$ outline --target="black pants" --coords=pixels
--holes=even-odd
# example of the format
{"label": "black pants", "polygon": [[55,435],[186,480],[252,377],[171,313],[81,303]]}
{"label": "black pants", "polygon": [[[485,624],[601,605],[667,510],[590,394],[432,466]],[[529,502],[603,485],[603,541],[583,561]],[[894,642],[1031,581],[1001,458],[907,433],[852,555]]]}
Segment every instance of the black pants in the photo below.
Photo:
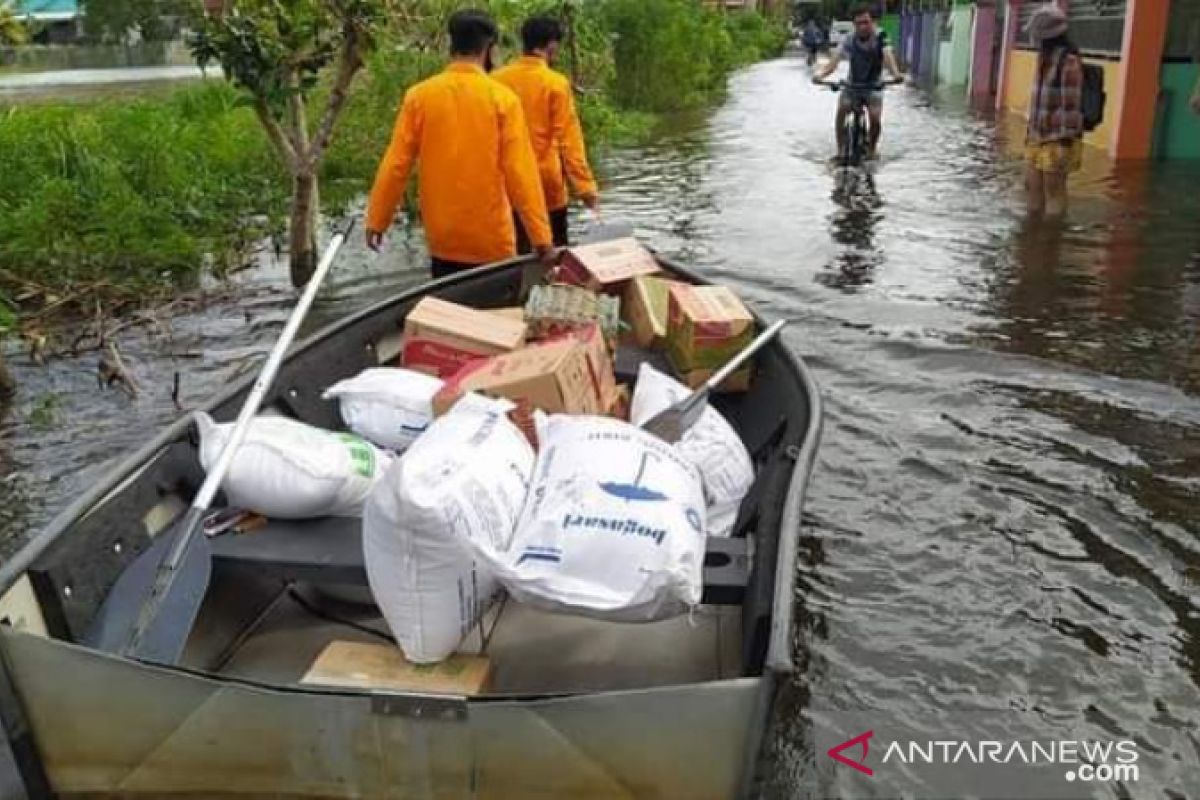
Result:
{"label": "black pants", "polygon": [[[568,232],[568,211],[567,207],[549,211],[549,217],[552,233],[553,245],[560,247],[569,247]],[[514,214],[514,222],[516,230],[518,254],[523,255],[532,252],[532,247],[522,223],[518,215]]]}
{"label": "black pants", "polygon": [[482,265],[481,264],[458,262],[441,259],[435,256],[431,258],[431,270],[433,279],[439,279],[462,271],[472,269]]}

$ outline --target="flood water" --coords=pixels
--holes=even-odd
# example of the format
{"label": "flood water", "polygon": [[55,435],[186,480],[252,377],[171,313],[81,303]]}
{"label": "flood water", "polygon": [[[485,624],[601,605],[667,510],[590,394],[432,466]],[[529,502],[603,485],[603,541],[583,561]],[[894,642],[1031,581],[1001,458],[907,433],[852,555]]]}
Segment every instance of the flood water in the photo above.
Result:
{"label": "flood water", "polygon": [[[1140,774],[1137,784],[1079,786],[1082,796],[1200,798],[1200,497],[1200,165],[1113,169],[1097,154],[1074,182],[1072,216],[1064,229],[1022,222],[1015,136],[956,102],[908,88],[888,92],[882,160],[868,174],[831,171],[833,94],[813,87],[799,62],[784,58],[736,75],[726,104],[712,113],[680,124],[649,146],[611,153],[601,160],[608,218],[632,222],[656,248],[734,286],[769,318],[793,317],[784,339],[813,367],[828,410],[824,438],[806,509],[796,608],[798,671],[772,735],[769,797],[922,796],[934,790],[910,774],[875,783],[822,769],[811,722],[852,710],[941,739],[1132,739],[1138,743]],[[237,296],[172,320],[169,331],[147,327],[125,333],[121,346],[143,391],[136,400],[96,386],[95,353],[34,368],[18,351],[9,355],[24,392],[0,435],[0,455],[16,467],[0,485],[11,542],[47,519],[123,453],[174,418],[172,375],[180,372],[182,404],[198,404],[247,368],[277,334],[290,304],[281,264],[242,273]],[[393,237],[387,256],[366,256],[357,241],[345,253],[309,327],[424,279],[424,253],[416,238]]]}

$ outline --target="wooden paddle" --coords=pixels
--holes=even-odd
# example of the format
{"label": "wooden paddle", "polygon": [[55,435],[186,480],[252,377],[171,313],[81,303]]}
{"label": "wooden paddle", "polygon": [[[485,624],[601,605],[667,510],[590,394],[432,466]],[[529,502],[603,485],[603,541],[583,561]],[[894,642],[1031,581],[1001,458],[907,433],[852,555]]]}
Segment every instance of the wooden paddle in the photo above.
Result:
{"label": "wooden paddle", "polygon": [[683,400],[660,412],[640,427],[669,443],[677,443],[697,421],[708,404],[709,395],[723,382],[780,332],[789,322],[785,319],[773,324],[716,372],[700,387]]}
{"label": "wooden paddle", "polygon": [[[203,519],[248,430],[250,421],[255,417],[323,281],[353,225],[353,221],[334,236],[264,364],[238,416],[234,429],[213,468],[209,470],[187,513],[171,532],[161,535],[148,552],[124,572],[111,591],[101,612],[102,626],[90,636],[93,646],[119,651],[122,655],[163,663],[176,663],[181,655],[204,598],[211,574],[211,554],[206,536],[201,534]],[[161,558],[148,556],[162,553]]]}

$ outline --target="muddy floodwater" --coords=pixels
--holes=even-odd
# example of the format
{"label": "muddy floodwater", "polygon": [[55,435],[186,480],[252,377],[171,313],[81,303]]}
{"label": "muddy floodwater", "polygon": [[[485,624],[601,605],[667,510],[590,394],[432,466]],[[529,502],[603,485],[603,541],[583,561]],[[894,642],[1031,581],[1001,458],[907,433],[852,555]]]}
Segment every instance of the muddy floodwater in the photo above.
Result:
{"label": "muddy floodwater", "polygon": [[[1200,166],[1180,163],[1115,168],[1095,153],[1073,183],[1071,216],[1065,228],[1030,225],[1021,216],[1017,128],[965,108],[960,100],[905,87],[887,93],[882,160],[866,172],[840,173],[829,166],[835,96],[812,86],[800,62],[784,58],[739,73],[723,106],[670,126],[650,145],[607,153],[600,161],[607,218],[630,223],[656,248],[735,288],[769,318],[792,317],[785,339],[816,370],[827,408],[825,435],[806,509],[796,602],[798,673],[775,723],[765,796],[922,796],[933,791],[916,772],[873,783],[826,768],[813,731],[845,711],[942,739],[1099,739],[1137,742],[1139,780],[1079,786],[1084,797],[1200,798],[1200,342]],[[94,353],[34,367],[19,349],[8,353],[22,393],[0,433],[0,521],[11,547],[59,509],[117,458],[174,418],[173,377],[178,372],[181,405],[197,405],[251,366],[281,328],[292,299],[284,266],[269,258],[238,276],[236,292],[198,312],[125,332],[120,345],[141,390],[137,398],[97,388]],[[356,236],[322,294],[309,329],[423,280],[425,264],[419,233],[393,236],[384,256],[367,255]]]}

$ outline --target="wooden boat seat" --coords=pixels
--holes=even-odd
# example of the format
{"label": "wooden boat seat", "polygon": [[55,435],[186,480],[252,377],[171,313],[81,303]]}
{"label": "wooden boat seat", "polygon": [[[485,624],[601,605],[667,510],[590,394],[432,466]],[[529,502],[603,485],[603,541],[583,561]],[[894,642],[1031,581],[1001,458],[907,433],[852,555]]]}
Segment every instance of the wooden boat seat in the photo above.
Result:
{"label": "wooden boat seat", "polygon": [[[214,569],[251,569],[283,580],[316,584],[367,586],[361,534],[361,520],[357,518],[326,517],[312,520],[272,520],[265,527],[246,534],[227,534],[211,540]],[[703,604],[738,605],[743,600],[751,566],[749,540],[744,538],[709,537],[706,544]]]}

